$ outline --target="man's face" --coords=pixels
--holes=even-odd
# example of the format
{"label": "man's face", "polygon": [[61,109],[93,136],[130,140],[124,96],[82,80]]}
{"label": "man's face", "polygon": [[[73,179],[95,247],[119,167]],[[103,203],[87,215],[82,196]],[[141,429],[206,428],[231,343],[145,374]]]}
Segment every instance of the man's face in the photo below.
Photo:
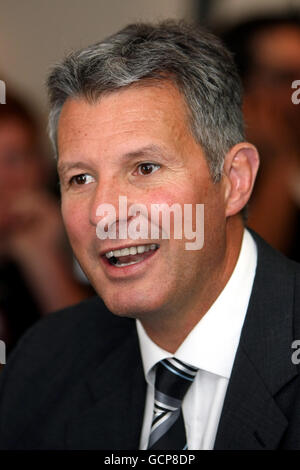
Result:
{"label": "man's face", "polygon": [[[158,86],[133,87],[104,96],[95,104],[88,104],[84,99],[68,100],[63,106],[58,128],[59,171],[61,183],[63,217],[74,252],[91,282],[110,310],[116,314],[142,318],[146,315],[194,308],[219,275],[225,255],[225,221],[224,192],[222,184],[213,184],[203,152],[192,136],[188,128],[185,102],[176,88],[167,82]],[[152,240],[112,239],[100,240],[95,233],[100,217],[96,215],[97,207],[104,203],[113,204],[118,221],[119,195],[127,197],[127,204],[142,203],[150,215],[152,203],[181,204],[205,204],[205,216],[204,245],[201,250],[193,251],[185,250],[186,239],[166,239]],[[153,244],[159,244],[159,248],[132,258],[135,262],[127,266],[111,265],[104,253],[117,249]]]}

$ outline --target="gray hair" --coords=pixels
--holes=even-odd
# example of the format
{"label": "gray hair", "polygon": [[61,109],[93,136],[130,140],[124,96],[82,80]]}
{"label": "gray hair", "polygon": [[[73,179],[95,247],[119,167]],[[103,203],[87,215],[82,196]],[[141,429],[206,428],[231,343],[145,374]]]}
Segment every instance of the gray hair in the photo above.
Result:
{"label": "gray hair", "polygon": [[242,95],[240,80],[232,56],[217,37],[196,25],[168,20],[155,25],[144,23],[131,24],[104,40],[81,50],[72,52],[60,63],[53,68],[47,80],[50,102],[49,135],[57,155],[57,126],[63,104],[69,98],[83,97],[89,102],[94,102],[102,95],[134,84],[145,83],[150,80],[156,81],[171,80],[177,87],[185,99],[188,111],[188,123],[193,136],[203,148],[212,177],[216,183],[221,177],[225,155],[232,146],[244,140],[243,118],[241,108]]}

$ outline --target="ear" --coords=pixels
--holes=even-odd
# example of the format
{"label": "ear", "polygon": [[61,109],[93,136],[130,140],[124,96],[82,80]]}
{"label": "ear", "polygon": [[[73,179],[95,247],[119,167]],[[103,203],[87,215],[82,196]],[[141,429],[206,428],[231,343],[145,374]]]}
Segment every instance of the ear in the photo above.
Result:
{"label": "ear", "polygon": [[225,197],[226,217],[234,215],[241,211],[248,201],[252,192],[259,165],[259,156],[256,148],[251,143],[243,142],[232,147],[226,155],[224,163],[223,174],[223,180],[225,187]]}

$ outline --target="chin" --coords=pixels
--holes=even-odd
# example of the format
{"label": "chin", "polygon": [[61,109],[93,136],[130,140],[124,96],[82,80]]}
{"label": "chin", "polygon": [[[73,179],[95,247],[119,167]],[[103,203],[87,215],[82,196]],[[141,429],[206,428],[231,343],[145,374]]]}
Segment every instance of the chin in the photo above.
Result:
{"label": "chin", "polygon": [[137,318],[141,318],[146,315],[158,311],[162,308],[163,302],[156,299],[151,298],[151,302],[145,295],[142,299],[134,298],[134,294],[126,298],[120,298],[120,296],[108,297],[104,295],[101,297],[105,304],[108,309],[114,314],[123,317]]}

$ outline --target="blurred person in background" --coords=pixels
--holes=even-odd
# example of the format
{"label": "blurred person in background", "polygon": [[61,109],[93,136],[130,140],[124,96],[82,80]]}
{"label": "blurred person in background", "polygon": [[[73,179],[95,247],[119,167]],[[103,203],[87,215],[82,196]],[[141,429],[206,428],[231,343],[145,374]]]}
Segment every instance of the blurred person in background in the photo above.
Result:
{"label": "blurred person in background", "polygon": [[75,303],[88,296],[90,290],[75,280],[72,269],[72,262],[62,223],[58,202],[54,194],[50,192],[51,177],[55,176],[42,148],[39,127],[34,116],[18,98],[7,95],[5,104],[0,106],[0,339],[5,341],[9,353],[23,332],[41,316],[49,312]]}
{"label": "blurred person in background", "polygon": [[234,54],[244,85],[244,110],[247,138],[257,146],[261,157],[261,167],[250,203],[248,225],[259,233],[273,246],[295,260],[300,261],[299,237],[300,233],[300,106],[292,103],[292,94],[296,91],[292,87],[293,82],[300,79],[300,17],[296,14],[285,15],[252,19],[236,25],[222,34],[225,43]]}

